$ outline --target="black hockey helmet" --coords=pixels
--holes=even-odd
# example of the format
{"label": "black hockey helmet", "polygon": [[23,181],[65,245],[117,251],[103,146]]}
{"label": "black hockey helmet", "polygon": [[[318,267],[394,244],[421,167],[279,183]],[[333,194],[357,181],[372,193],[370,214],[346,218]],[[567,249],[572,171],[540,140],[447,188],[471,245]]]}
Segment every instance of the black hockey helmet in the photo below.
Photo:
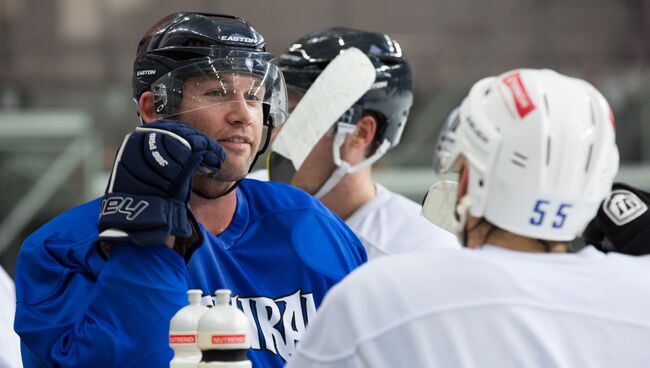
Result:
{"label": "black hockey helmet", "polygon": [[398,144],[406,122],[413,99],[413,90],[411,72],[398,43],[387,35],[371,32],[339,27],[324,29],[310,33],[298,40],[280,56],[280,64],[289,92],[304,93],[311,85],[328,64],[332,60],[344,50],[351,47],[358,48],[369,57],[376,69],[376,79],[373,85],[342,118],[346,122],[354,124],[364,112],[374,112],[384,120],[383,128],[380,124],[375,138],[380,144],[384,139],[390,142],[389,148]]}
{"label": "black hockey helmet", "polygon": [[184,78],[194,75],[216,72],[246,72],[260,77],[264,80],[258,83],[265,87],[265,96],[255,98],[264,103],[264,125],[271,126],[280,124],[286,119],[286,93],[281,71],[270,62],[275,56],[265,51],[265,39],[245,19],[227,15],[189,12],[179,12],[162,18],[147,31],[138,44],[137,53],[133,66],[132,85],[134,98],[137,102],[144,91],[152,91],[157,112],[162,117],[171,116],[179,112],[174,109],[182,97]]}

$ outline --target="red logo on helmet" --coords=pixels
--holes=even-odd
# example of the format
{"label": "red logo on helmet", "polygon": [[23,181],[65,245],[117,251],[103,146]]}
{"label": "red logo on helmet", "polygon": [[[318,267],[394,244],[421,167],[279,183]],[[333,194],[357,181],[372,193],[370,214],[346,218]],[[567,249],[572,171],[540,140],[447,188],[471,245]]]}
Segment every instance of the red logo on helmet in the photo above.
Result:
{"label": "red logo on helmet", "polygon": [[508,76],[503,79],[504,84],[509,88],[513,96],[514,100],[519,116],[523,119],[524,117],[535,109],[535,106],[530,98],[524,85],[523,84],[520,73],[516,72]]}

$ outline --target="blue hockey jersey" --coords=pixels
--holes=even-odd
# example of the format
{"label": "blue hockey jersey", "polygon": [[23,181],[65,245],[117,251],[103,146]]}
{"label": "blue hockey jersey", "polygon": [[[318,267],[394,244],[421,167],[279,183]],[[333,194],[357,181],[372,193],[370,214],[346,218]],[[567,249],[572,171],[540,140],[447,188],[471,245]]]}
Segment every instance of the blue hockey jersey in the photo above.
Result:
{"label": "blue hockey jersey", "polygon": [[253,348],[248,354],[255,368],[280,367],[293,352],[303,330],[328,289],[367,259],[363,247],[352,231],[335,215],[306,193],[282,184],[244,180],[238,188],[236,213],[229,227],[218,237],[204,231],[205,241],[195,252],[187,265],[176,252],[164,246],[144,248],[128,244],[116,244],[108,260],[104,261],[94,249],[100,203],[99,199],[74,208],[55,218],[26,239],[19,254],[16,273],[17,305],[15,328],[22,338],[25,366],[108,367],[166,367],[173,354],[168,344],[169,320],[186,302],[186,290],[196,288],[210,294],[220,288],[231,288],[237,306],[254,321]]}

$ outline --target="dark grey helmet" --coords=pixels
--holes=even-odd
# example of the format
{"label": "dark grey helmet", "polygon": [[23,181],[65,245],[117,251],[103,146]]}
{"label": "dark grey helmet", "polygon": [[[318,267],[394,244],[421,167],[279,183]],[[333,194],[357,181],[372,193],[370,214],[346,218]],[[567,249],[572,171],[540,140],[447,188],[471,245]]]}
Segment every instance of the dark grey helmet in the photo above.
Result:
{"label": "dark grey helmet", "polygon": [[379,129],[375,138],[380,142],[387,139],[392,147],[398,144],[406,122],[413,99],[413,88],[410,68],[403,55],[399,44],[388,35],[346,28],[327,28],[309,34],[299,39],[280,56],[280,65],[289,91],[305,92],[327,65],[332,60],[344,50],[351,47],[358,48],[367,55],[375,67],[377,73],[375,82],[369,91],[342,117],[346,122],[355,123],[363,112],[369,111],[378,114],[385,122]]}

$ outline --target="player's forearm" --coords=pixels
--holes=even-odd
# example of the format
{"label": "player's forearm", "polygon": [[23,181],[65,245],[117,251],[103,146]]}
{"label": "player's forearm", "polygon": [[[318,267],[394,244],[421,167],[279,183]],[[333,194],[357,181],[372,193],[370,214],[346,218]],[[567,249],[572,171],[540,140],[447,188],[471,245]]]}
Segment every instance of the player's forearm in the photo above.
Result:
{"label": "player's forearm", "polygon": [[177,310],[185,304],[187,286],[184,262],[178,254],[164,246],[149,248],[143,248],[125,244],[118,244],[113,250],[110,258],[106,263],[93,289],[89,291],[89,304],[70,328],[56,338],[49,355],[45,360],[54,365],[73,367],[104,366],[123,366],[140,360],[148,366],[165,366],[171,357],[171,351],[168,347],[168,328],[169,320]]}
{"label": "player's forearm", "polygon": [[[103,361],[112,361],[112,366],[121,366],[147,356],[158,361],[146,361],[148,365],[157,366],[167,364],[172,355],[168,347],[168,328],[169,320],[177,310],[185,304],[187,286],[184,261],[174,251],[165,247],[142,248],[126,244],[117,244],[97,281],[96,293],[83,319],[77,322],[72,332],[76,338],[78,352],[74,356],[79,366],[97,361],[98,356],[106,355]],[[65,366],[67,362],[62,361],[60,365]]]}

